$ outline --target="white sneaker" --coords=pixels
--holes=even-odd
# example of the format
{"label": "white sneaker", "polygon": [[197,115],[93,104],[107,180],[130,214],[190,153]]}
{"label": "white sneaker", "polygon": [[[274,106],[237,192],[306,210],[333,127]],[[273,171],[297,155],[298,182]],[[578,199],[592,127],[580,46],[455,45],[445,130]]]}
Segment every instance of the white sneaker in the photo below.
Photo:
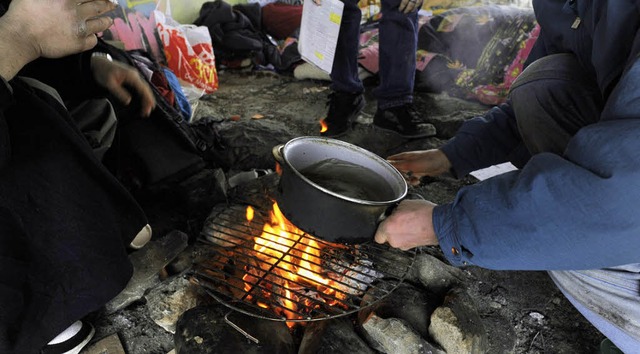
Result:
{"label": "white sneaker", "polygon": [[151,239],[152,235],[152,230],[151,226],[147,223],[134,238],[132,242],[130,243],[129,247],[136,250],[141,248],[147,244]]}
{"label": "white sneaker", "polygon": [[88,344],[95,334],[95,328],[89,323],[81,321],[77,321],[57,336],[42,349],[41,354],[77,354]]}

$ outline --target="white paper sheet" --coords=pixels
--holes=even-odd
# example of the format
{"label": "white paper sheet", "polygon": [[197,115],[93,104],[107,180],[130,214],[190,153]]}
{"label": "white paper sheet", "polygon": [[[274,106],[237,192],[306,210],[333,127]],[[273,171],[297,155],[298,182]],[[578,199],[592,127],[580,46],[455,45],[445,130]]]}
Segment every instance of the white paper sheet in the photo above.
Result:
{"label": "white paper sheet", "polygon": [[343,3],[338,0],[320,0],[321,4],[316,4],[311,0],[304,0],[300,31],[298,42],[298,50],[304,60],[315,65],[327,73],[331,73],[343,10]]}
{"label": "white paper sheet", "polygon": [[476,178],[481,181],[500,174],[515,170],[518,170],[515,166],[508,162],[501,164],[492,166],[482,169],[471,172],[470,174]]}

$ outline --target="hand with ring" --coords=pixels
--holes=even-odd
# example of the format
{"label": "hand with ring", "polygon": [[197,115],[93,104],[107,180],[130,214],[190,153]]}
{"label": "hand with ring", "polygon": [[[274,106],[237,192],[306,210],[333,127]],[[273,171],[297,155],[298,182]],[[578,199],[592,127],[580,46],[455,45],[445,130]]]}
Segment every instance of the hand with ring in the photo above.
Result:
{"label": "hand with ring", "polygon": [[[57,58],[84,51],[93,47],[97,42],[96,34],[109,28],[114,21],[106,15],[117,6],[109,0],[13,0],[10,5],[5,15],[0,18],[0,30],[5,41],[11,43],[4,44],[15,46],[28,61],[41,57]],[[14,39],[9,38],[14,35]]]}
{"label": "hand with ring", "polygon": [[406,14],[411,13],[411,12],[420,10],[421,7],[423,3],[423,0],[401,0],[401,2],[399,6],[399,11]]}

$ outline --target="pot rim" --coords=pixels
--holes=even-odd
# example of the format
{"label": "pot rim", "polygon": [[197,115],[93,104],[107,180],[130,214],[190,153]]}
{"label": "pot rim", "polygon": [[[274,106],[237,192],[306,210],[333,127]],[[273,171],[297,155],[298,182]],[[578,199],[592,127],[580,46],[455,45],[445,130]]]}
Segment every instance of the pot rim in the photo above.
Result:
{"label": "pot rim", "polygon": [[[326,137],[310,136],[300,136],[292,139],[280,146],[282,160],[286,163],[287,167],[291,169],[294,173],[306,183],[319,190],[325,193],[340,199],[363,205],[372,206],[387,206],[399,202],[405,198],[408,192],[408,186],[405,179],[399,171],[385,159],[374,153],[359,146],[340,140]],[[333,144],[343,148],[351,149],[370,158],[387,167],[390,172],[397,177],[398,182],[402,184],[401,188],[401,192],[399,196],[391,200],[383,201],[378,201],[366,200],[354,198],[337,193],[321,186],[308,179],[293,166],[286,157],[285,149],[289,146],[300,140],[314,141],[318,143]]]}

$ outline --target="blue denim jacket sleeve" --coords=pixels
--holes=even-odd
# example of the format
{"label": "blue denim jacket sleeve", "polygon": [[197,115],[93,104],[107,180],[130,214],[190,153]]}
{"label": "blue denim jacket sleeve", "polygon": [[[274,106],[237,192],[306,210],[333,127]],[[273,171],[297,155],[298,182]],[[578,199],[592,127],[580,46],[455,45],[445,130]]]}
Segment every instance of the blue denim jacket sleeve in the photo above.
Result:
{"label": "blue denim jacket sleeve", "polygon": [[547,153],[535,155],[521,170],[507,173],[461,189],[453,202],[436,207],[433,216],[434,227],[443,251],[453,265],[472,264],[493,269],[528,270],[590,269],[640,262],[640,81],[640,62],[636,63],[620,81],[604,109],[600,122],[581,129],[570,142],[563,156]]}
{"label": "blue denim jacket sleeve", "polygon": [[458,178],[463,177],[472,171],[507,161],[510,153],[515,150],[521,141],[513,111],[509,101],[490,110],[483,116],[475,117],[465,122],[457,132],[455,136],[440,148],[452,164],[452,173]]}

